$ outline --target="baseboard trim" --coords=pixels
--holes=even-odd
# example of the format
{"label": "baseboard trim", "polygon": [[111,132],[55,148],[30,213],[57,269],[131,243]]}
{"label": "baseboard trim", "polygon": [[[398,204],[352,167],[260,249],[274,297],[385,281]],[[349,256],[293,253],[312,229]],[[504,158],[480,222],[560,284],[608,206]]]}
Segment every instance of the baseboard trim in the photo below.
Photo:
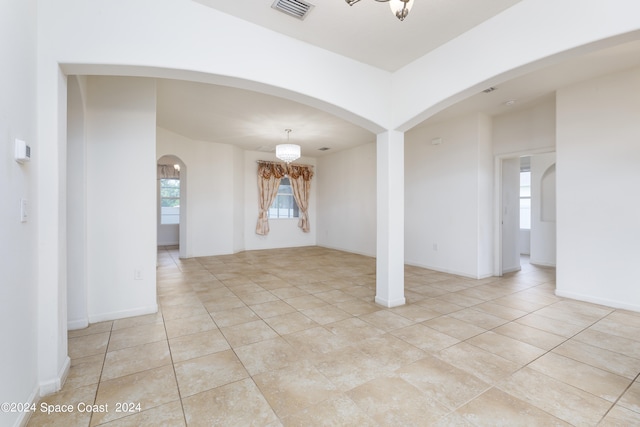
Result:
{"label": "baseboard trim", "polygon": [[404,297],[399,299],[393,300],[387,300],[376,296],[375,299],[375,303],[383,306],[387,308],[391,308],[401,306],[406,304],[406,300]]}
{"label": "baseboard trim", "polygon": [[74,330],[83,329],[89,326],[89,322],[88,318],[84,318],[86,319],[80,319],[69,321],[67,323],[67,329],[70,330]]}
{"label": "baseboard trim", "polygon": [[611,300],[573,292],[560,290],[556,289],[555,294],[559,297],[567,298],[601,305],[613,308],[623,309],[638,312],[640,312],[640,305],[632,304],[615,300]]}
{"label": "baseboard trim", "polygon": [[142,307],[126,310],[111,312],[95,314],[89,316],[89,323],[96,323],[100,322],[113,320],[149,314],[157,313],[158,309],[157,303],[146,307]]}
{"label": "baseboard trim", "polygon": [[39,388],[39,395],[42,397],[56,392],[60,390],[65,382],[69,372],[70,366],[70,357],[66,356],[63,364],[57,375],[57,377],[47,381],[41,382]]}
{"label": "baseboard trim", "polygon": [[472,279],[479,280],[491,277],[495,277],[493,273],[488,273],[476,275],[469,274],[453,270],[439,268],[425,264],[409,261],[405,261],[405,264],[408,265],[427,269],[443,273],[459,276]]}
{"label": "baseboard trim", "polygon": [[[18,418],[14,424],[15,427],[26,427],[31,417],[32,412],[28,412],[24,411],[26,412],[21,412]],[[35,405],[39,402],[40,392],[40,388],[36,387],[32,392],[28,398],[25,403],[29,404],[31,406],[32,404]]]}

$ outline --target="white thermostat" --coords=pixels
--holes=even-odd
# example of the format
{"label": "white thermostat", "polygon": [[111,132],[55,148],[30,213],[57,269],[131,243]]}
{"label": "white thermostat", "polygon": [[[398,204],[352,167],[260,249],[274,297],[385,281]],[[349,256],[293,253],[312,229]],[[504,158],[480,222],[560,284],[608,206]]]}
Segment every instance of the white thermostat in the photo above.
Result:
{"label": "white thermostat", "polygon": [[25,141],[16,138],[15,143],[15,160],[19,163],[23,163],[30,160],[31,156],[31,150],[29,145],[27,145]]}

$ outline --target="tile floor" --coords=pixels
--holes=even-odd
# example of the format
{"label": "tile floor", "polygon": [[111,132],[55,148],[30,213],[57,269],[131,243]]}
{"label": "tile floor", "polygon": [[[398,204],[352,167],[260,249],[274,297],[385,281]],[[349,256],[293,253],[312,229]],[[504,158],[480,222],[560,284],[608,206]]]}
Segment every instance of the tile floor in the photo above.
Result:
{"label": "tile floor", "polygon": [[[405,280],[407,305],[389,310],[373,304],[375,284],[375,259],[318,247],[303,248],[245,252],[233,255],[179,260],[175,248],[160,248],[157,286],[160,313],[102,323],[69,333],[70,374],[61,392],[43,398],[45,403],[109,405],[109,412],[44,415],[36,412],[29,426],[316,426],[640,426],[640,314],[559,298],[554,295],[554,270],[525,265],[522,271],[500,278],[474,280],[407,266]],[[123,412],[116,412],[116,403],[134,403]]]}

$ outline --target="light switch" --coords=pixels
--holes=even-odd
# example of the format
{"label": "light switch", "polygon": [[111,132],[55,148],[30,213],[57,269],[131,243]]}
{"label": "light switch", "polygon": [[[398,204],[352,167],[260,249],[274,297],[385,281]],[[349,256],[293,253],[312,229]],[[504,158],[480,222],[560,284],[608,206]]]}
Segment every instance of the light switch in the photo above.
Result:
{"label": "light switch", "polygon": [[21,199],[20,204],[20,214],[21,222],[27,222],[28,216],[28,201],[25,199]]}

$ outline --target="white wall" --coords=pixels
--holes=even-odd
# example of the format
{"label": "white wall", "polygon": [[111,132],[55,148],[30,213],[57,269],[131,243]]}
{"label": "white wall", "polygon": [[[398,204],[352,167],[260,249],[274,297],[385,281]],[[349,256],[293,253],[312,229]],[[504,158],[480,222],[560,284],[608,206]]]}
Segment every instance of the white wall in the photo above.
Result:
{"label": "white wall", "polygon": [[[405,134],[405,255],[406,263],[460,275],[477,278],[491,275],[492,215],[492,181],[493,165],[488,135],[490,131],[487,117],[474,114],[415,129]],[[441,145],[432,145],[431,140],[441,138]]]}
{"label": "white wall", "polygon": [[87,308],[88,289],[87,274],[87,248],[86,209],[87,205],[86,182],[86,162],[85,111],[86,78],[71,76],[68,80],[67,146],[67,246],[68,250],[67,263],[67,324],[69,329],[80,329],[88,326],[89,320]]}
{"label": "white wall", "polygon": [[[204,141],[195,141],[158,127],[157,132],[157,156],[175,155],[185,163],[186,174],[181,173],[181,179],[186,179],[186,213],[181,220],[185,221],[186,229],[184,258],[234,253],[234,225],[235,187],[240,184],[231,179],[234,175],[233,149],[230,145]],[[181,239],[181,257],[183,252]]]}
{"label": "white wall", "polygon": [[546,97],[532,107],[507,113],[494,117],[493,122],[493,151],[496,156],[507,156],[511,154],[515,157],[524,154],[530,154],[535,152],[554,151],[555,147],[556,116],[555,95],[551,95]]}
{"label": "white wall", "polygon": [[519,183],[520,171],[520,159],[516,157],[502,160],[502,193],[501,197],[502,201],[501,211],[502,239],[502,273],[506,273],[520,270],[520,247],[521,237],[522,232],[527,230],[521,230],[519,222],[520,210],[520,201],[519,197],[520,189]]}
{"label": "white wall", "polygon": [[556,266],[556,167],[556,153],[549,153],[531,156],[531,219],[530,242],[530,263],[540,265],[554,267]]}
{"label": "white wall", "polygon": [[318,228],[317,235],[318,245],[370,256],[376,256],[376,143],[365,145],[318,158],[316,181],[318,200]]}
{"label": "white wall", "polygon": [[[5,203],[0,212],[0,270],[2,274],[2,284],[0,288],[0,330],[2,334],[2,349],[0,356],[0,402],[28,402],[33,400],[38,392],[38,326],[37,259],[38,253],[37,232],[38,204],[36,182],[38,164],[41,160],[36,135],[36,81],[35,74],[36,58],[36,2],[32,0],[0,0],[0,53],[4,65],[0,69],[0,165],[0,173],[3,183],[2,198]],[[14,161],[14,138],[24,139],[32,148],[32,161],[21,166]],[[0,412],[0,426],[18,425],[23,414]],[[29,200],[29,220],[25,223],[20,222],[20,198]]]}
{"label": "white wall", "polygon": [[633,69],[567,87],[557,91],[557,219],[557,295],[640,311],[640,293],[637,283],[637,267],[640,256],[640,200],[637,196],[640,183],[640,111],[640,69]]}
{"label": "white wall", "polygon": [[[88,303],[89,321],[93,322],[153,312],[157,311],[156,294],[156,129],[155,81],[149,79],[137,78],[88,77],[87,113],[87,239]],[[139,280],[133,279],[137,270],[143,277]]]}
{"label": "white wall", "polygon": [[[251,151],[244,151],[244,182],[245,186],[244,197],[244,226],[245,250],[253,250],[275,248],[311,246],[316,245],[317,223],[317,195],[317,172],[314,167],[314,176],[311,182],[308,212],[309,216],[310,231],[306,234],[298,226],[298,219],[269,219],[269,225],[270,231],[268,235],[262,236],[255,233],[259,210],[258,205],[257,160],[267,160],[272,161],[277,160],[273,154]],[[315,165],[317,159],[301,157],[295,163]]]}

